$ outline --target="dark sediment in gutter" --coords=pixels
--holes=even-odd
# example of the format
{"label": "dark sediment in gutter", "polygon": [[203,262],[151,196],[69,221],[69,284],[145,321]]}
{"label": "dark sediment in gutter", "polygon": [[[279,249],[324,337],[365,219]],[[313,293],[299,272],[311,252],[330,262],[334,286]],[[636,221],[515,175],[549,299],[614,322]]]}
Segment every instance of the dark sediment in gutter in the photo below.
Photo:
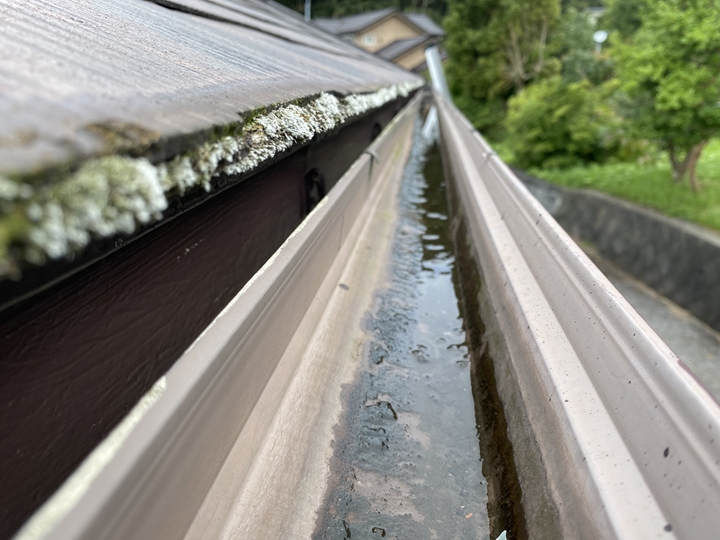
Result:
{"label": "dark sediment in gutter", "polygon": [[312,206],[331,188],[408,99],[402,97],[333,132],[333,136],[309,142],[266,169],[241,182],[222,176],[213,181],[223,195],[181,208],[180,217],[167,222],[61,282],[6,310],[0,316],[3,355],[0,359],[0,429],[5,435],[0,446],[0,483],[11,488],[0,491],[0,537],[7,538],[39,507],[166,371],[300,223]]}
{"label": "dark sediment in gutter", "polygon": [[442,146],[442,165],[446,180],[458,277],[458,295],[465,324],[472,364],[471,372],[478,436],[483,461],[482,468],[488,487],[488,512],[490,523],[491,538],[496,538],[505,529],[509,538],[522,540],[532,537],[560,536],[559,515],[548,494],[548,483],[537,446],[530,428],[523,419],[525,414],[522,396],[512,375],[507,340],[513,338],[503,334],[499,327],[495,306],[491,302],[486,280],[482,273],[482,265],[471,238],[464,209],[459,199],[446,148]]}
{"label": "dark sediment in gutter", "polygon": [[[483,457],[482,472],[487,481],[488,499],[488,514],[490,525],[491,538],[497,538],[502,531],[507,531],[508,538],[525,540],[529,537],[522,499],[522,491],[518,476],[512,444],[508,437],[508,423],[497,385],[495,359],[492,354],[496,351],[503,337],[486,326],[482,317],[488,315],[487,311],[490,306],[479,269],[479,262],[472,252],[468,238],[468,233],[450,182],[448,182],[448,196],[453,221],[451,226],[456,258],[457,287],[471,362],[471,377],[480,450]],[[495,347],[490,347],[490,340],[495,341]]]}
{"label": "dark sediment in gutter", "polygon": [[452,223],[451,227],[456,260],[457,286],[471,360],[471,372],[478,436],[483,461],[482,470],[488,486],[488,510],[491,538],[497,538],[502,531],[507,531],[507,538],[517,539],[561,537],[560,518],[549,491],[549,484],[538,445],[528,421],[522,394],[514,375],[508,345],[515,337],[505,334],[500,328],[498,312],[508,308],[493,304],[483,266],[472,238],[464,201],[460,200],[459,179],[454,176],[449,154],[448,141],[441,144],[442,163]]}
{"label": "dark sediment in gutter", "polygon": [[366,316],[364,362],[354,383],[345,390],[345,412],[336,430],[330,484],[313,539],[364,538],[487,538],[486,487],[482,475],[475,423],[466,337],[455,294],[453,251],[441,174],[423,175],[425,143],[418,127],[399,197],[399,214],[391,256],[387,288],[377,292],[374,310]]}
{"label": "dark sediment in gutter", "polygon": [[440,151],[435,147],[418,168],[418,145],[425,145],[417,140],[400,195],[400,215],[394,243],[388,288],[377,293],[376,308],[366,318],[365,362],[353,384],[345,389],[345,412],[336,429],[335,450],[331,465],[331,479],[314,537],[318,540],[328,538],[495,538],[505,529],[511,539],[529,538],[507,422],[495,382],[494,361],[487,340],[493,339],[480,316],[479,290],[482,285],[475,260],[467,250],[464,225],[457,211],[457,200],[449,210],[447,200],[452,200],[452,187],[445,181]]}

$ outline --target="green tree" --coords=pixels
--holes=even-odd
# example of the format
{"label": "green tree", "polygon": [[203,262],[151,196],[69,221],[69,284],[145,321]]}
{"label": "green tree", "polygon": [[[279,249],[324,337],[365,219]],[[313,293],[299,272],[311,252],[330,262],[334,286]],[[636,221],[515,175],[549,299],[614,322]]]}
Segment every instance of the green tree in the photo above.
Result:
{"label": "green tree", "polygon": [[558,76],[535,83],[510,99],[507,120],[508,137],[517,165],[524,167],[560,168],[607,160],[619,151],[618,121],[602,95],[603,89],[594,87],[586,80],[567,83]]}
{"label": "green tree", "polygon": [[564,13],[555,38],[552,44],[553,54],[559,58],[562,65],[561,72],[565,82],[578,82],[586,78],[594,85],[599,85],[613,76],[611,61],[605,53],[599,54],[595,51],[595,44],[593,37],[595,29],[586,12],[571,8]]}
{"label": "green tree", "polygon": [[444,22],[447,35],[445,45],[450,57],[447,67],[447,72],[456,101],[477,128],[487,132],[497,130],[504,117],[506,99],[524,88],[529,82],[558,70],[558,62],[548,56],[547,49],[549,37],[560,16],[560,0],[450,0],[448,4],[448,15]]}
{"label": "green tree", "polygon": [[594,7],[605,7],[605,0],[562,0],[561,6],[564,12],[570,9],[575,9],[579,11],[589,8]]}
{"label": "green tree", "polygon": [[609,5],[607,10],[600,19],[600,26],[609,31],[616,31],[620,38],[625,39],[635,33],[639,28],[641,24],[641,15],[646,3],[645,0],[609,0]]}
{"label": "green tree", "polygon": [[639,11],[640,27],[624,41],[613,46],[613,55],[617,63],[617,72],[631,105],[629,111],[640,132],[668,151],[674,178],[680,182],[687,175],[692,189],[697,191],[701,188],[696,176],[697,163],[707,142],[720,131],[720,2],[716,0],[644,0]]}

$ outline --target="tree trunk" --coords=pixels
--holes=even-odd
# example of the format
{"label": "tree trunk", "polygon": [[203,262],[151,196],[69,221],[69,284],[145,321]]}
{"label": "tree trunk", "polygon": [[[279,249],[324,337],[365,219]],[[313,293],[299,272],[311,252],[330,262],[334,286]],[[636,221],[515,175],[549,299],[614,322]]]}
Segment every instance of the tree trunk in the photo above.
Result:
{"label": "tree trunk", "polygon": [[702,141],[691,148],[685,161],[687,162],[687,170],[689,178],[689,183],[692,190],[698,193],[701,189],[701,186],[697,178],[696,173],[697,164],[700,158],[702,151],[708,142],[709,141]]}
{"label": "tree trunk", "polygon": [[509,63],[508,75],[516,93],[518,93],[523,89],[528,78],[525,68],[525,64],[527,60],[523,53],[518,36],[518,33],[514,27],[510,25],[509,30],[509,40],[506,44],[506,57]]}
{"label": "tree trunk", "polygon": [[672,177],[675,182],[681,182],[684,178],[690,156],[690,152],[688,152],[684,159],[680,161],[676,152],[674,144],[671,142],[668,147],[668,152],[672,168]]}
{"label": "tree trunk", "polygon": [[538,43],[538,57],[535,65],[533,69],[536,76],[540,75],[544,67],[544,55],[547,41],[548,25],[548,21],[544,16],[541,25],[540,37]]}

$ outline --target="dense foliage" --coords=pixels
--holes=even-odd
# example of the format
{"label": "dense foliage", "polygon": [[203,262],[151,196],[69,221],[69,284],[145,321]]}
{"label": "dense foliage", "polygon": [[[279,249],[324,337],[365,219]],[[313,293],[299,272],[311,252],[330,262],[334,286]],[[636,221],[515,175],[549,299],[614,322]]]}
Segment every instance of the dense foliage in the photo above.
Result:
{"label": "dense foliage", "polygon": [[618,76],[629,99],[627,114],[634,121],[639,133],[657,142],[660,147],[668,152],[675,178],[681,181],[687,172],[692,189],[700,189],[695,170],[702,151],[712,137],[720,131],[720,31],[720,3],[716,0],[644,0],[639,11],[640,25],[636,31],[612,47],[617,63]]}
{"label": "dense foliage", "polygon": [[[668,157],[676,181],[688,176],[691,188],[700,189],[696,172],[701,153],[710,140],[720,132],[720,0],[360,0],[314,0],[314,17],[334,17],[389,7],[428,14],[444,24],[447,34],[445,46],[450,57],[445,67],[456,104],[487,137],[512,151],[519,166],[564,167],[608,161],[647,159],[661,152]],[[593,33],[600,28],[611,32],[600,52],[593,41]],[[281,0],[285,4],[301,12],[305,0]],[[608,5],[597,26],[595,14],[587,9]]]}
{"label": "dense foliage", "polygon": [[556,34],[553,38],[551,49],[552,54],[558,57],[561,63],[561,72],[564,81],[568,83],[577,82],[587,79],[592,85],[598,85],[613,77],[612,63],[607,54],[598,54],[595,49],[595,44],[593,40],[594,27],[586,12],[571,8],[564,13]]}
{"label": "dense foliage", "polygon": [[548,53],[554,61],[553,68],[559,75],[549,74],[508,99],[508,114],[504,124],[509,147],[519,166],[565,167],[591,162],[601,162],[616,158],[621,151],[622,121],[614,112],[607,98],[616,85],[610,84],[602,85],[614,75],[608,56],[596,52],[592,37],[595,30],[586,12],[570,7],[563,14],[548,44]]}
{"label": "dense foliage", "polygon": [[[526,166],[564,167],[585,163],[638,157],[638,149],[648,150],[650,144],[667,153],[676,181],[687,176],[694,191],[700,188],[696,173],[698,161],[709,140],[720,132],[720,2],[716,0],[611,0],[598,28],[586,2],[578,0],[539,0],[533,3],[523,0],[450,0],[445,24],[448,32],[447,47],[450,57],[447,70],[456,101],[473,123],[491,139],[500,140],[507,133],[506,145],[512,149],[518,164]],[[599,27],[610,31],[610,37],[601,50],[595,48],[592,35]]]}
{"label": "dense foliage", "polygon": [[449,0],[448,15],[444,23],[447,34],[445,45],[450,57],[447,66],[447,72],[452,91],[460,107],[477,127],[491,136],[501,130],[508,99],[533,81],[558,71],[558,64],[548,53],[548,40],[560,18],[560,0]]}
{"label": "dense foliage", "polygon": [[612,29],[617,33],[617,37],[624,39],[629,37],[637,31],[641,25],[641,16],[646,6],[644,0],[610,0],[607,11],[602,18],[602,25],[607,29]]}
{"label": "dense foliage", "polygon": [[587,80],[565,83],[561,77],[557,76],[537,83],[510,99],[507,120],[508,140],[517,164],[522,167],[539,166],[545,168],[562,168],[590,162],[601,162],[616,154],[619,143],[617,122],[610,107],[601,98],[601,90],[593,87]]}

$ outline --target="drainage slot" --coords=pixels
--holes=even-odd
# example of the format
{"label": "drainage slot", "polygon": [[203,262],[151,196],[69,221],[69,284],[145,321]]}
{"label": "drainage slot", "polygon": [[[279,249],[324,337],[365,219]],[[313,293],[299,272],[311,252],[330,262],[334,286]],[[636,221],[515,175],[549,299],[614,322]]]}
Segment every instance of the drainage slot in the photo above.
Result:
{"label": "drainage slot", "polygon": [[325,180],[320,172],[316,168],[312,168],[305,176],[306,209],[306,214],[308,214],[320,201],[326,194]]}

